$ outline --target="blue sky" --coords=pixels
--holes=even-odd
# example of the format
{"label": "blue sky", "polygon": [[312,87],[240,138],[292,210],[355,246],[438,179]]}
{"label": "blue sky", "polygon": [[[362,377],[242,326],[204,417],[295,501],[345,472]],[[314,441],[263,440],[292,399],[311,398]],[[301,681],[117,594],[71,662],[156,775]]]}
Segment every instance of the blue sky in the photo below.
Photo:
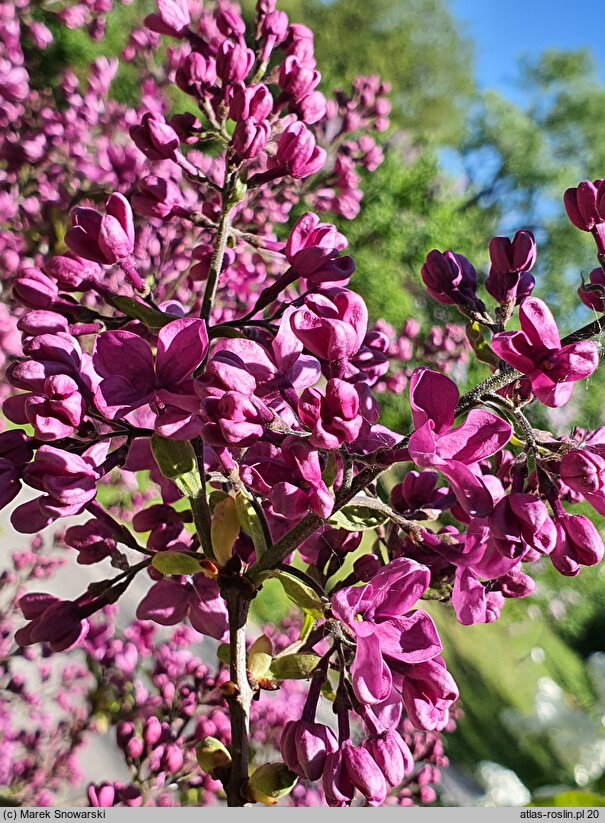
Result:
{"label": "blue sky", "polygon": [[519,100],[513,88],[517,58],[524,55],[539,55],[545,48],[572,49],[589,47],[598,65],[600,78],[605,84],[605,0],[521,0],[448,0],[452,12],[461,22],[464,32],[472,38],[475,44],[476,76],[481,88],[496,88],[504,95]]}

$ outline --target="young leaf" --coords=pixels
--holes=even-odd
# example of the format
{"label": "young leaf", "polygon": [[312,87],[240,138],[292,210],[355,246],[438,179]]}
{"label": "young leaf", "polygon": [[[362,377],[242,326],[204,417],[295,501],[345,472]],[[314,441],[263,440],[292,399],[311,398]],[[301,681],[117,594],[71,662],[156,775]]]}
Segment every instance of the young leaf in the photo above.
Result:
{"label": "young leaf", "polygon": [[237,492],[235,499],[239,521],[244,532],[252,539],[255,549],[258,560],[266,550],[267,546],[262,526],[258,515],[249,499],[244,496],[241,492]]}
{"label": "young leaf", "polygon": [[389,518],[386,514],[368,506],[358,505],[348,505],[333,514],[330,518],[328,522],[335,527],[351,531],[357,531],[372,530],[385,523]]}
{"label": "young leaf", "polygon": [[225,565],[231,557],[234,544],[239,534],[240,527],[235,500],[232,496],[227,496],[216,504],[211,524],[211,540],[215,557],[219,564]]}
{"label": "young leaf", "polygon": [[251,674],[257,679],[266,675],[271,665],[273,653],[273,649],[271,641],[266,635],[262,634],[253,642],[248,652],[247,659],[247,667]]}
{"label": "young leaf", "polygon": [[274,677],[279,680],[298,679],[305,679],[310,677],[317,666],[320,659],[318,655],[307,653],[299,653],[280,656],[274,658],[270,666],[270,670]]}
{"label": "young leaf", "polygon": [[197,559],[188,555],[179,552],[171,551],[162,551],[154,555],[151,564],[154,569],[165,575],[193,575],[203,571],[201,566]]}
{"label": "young leaf", "polygon": [[194,497],[201,492],[201,482],[197,466],[197,462],[193,448],[188,441],[169,440],[154,433],[151,439],[152,453],[164,477],[171,479],[183,495],[190,498]]}
{"label": "young leaf", "polygon": [[157,310],[139,301],[129,297],[116,295],[108,299],[109,303],[128,317],[138,320],[150,329],[154,330],[158,330],[172,321],[178,318],[174,315],[168,314]]}
{"label": "young leaf", "polygon": [[309,585],[294,575],[282,570],[272,571],[271,575],[279,580],[288,598],[302,609],[308,614],[317,619],[323,617],[323,609],[321,599],[315,590]]}
{"label": "young leaf", "polygon": [[250,800],[254,802],[259,802],[269,806],[275,805],[280,798],[288,794],[298,782],[298,776],[279,761],[274,763],[266,763],[257,768],[250,777],[246,785],[246,792]]}

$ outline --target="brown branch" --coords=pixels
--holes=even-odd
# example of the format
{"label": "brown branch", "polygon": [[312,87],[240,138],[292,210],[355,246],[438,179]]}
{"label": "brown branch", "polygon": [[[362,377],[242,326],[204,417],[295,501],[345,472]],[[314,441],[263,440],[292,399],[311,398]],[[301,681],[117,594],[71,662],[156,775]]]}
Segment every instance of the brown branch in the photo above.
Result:
{"label": "brown branch", "polygon": [[222,590],[228,609],[230,642],[230,682],[223,685],[223,690],[229,705],[231,729],[231,753],[232,761],[228,778],[225,784],[228,807],[240,807],[248,804],[242,790],[248,778],[249,752],[249,717],[251,701],[254,693],[248,681],[246,651],[246,625],[253,592],[249,591],[237,581],[228,584]]}

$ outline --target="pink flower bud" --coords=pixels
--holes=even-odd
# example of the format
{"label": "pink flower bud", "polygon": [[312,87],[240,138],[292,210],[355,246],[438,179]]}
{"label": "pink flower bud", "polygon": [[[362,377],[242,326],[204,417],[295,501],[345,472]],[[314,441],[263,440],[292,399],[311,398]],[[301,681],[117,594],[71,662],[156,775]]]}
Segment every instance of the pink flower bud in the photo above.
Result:
{"label": "pink flower bud", "polygon": [[213,58],[205,57],[196,51],[187,56],[176,72],[175,79],[177,86],[186,93],[197,97],[201,99],[209,88],[211,88],[216,82],[216,64]]}
{"label": "pink flower bud", "polygon": [[599,313],[605,313],[605,273],[601,267],[592,270],[589,276],[589,282],[588,286],[583,282],[578,291],[578,295],[583,304]]}
{"label": "pink flower bud", "polygon": [[295,56],[288,56],[281,65],[278,79],[279,85],[284,92],[290,95],[294,102],[298,102],[311,93],[317,86],[321,80],[321,76],[319,72],[305,67]]}
{"label": "pink flower bud", "polygon": [[242,86],[236,90],[231,101],[229,115],[232,120],[237,121],[245,120],[252,118],[258,122],[265,120],[271,114],[273,107],[273,98],[268,88],[262,84],[246,87]]}
{"label": "pink flower bud", "polygon": [[560,467],[560,476],[562,481],[574,491],[584,495],[605,491],[605,459],[587,449],[573,450],[562,456]]}
{"label": "pink flower bud", "polygon": [[157,743],[158,743],[162,735],[162,725],[158,719],[154,715],[146,720],[143,731],[143,738],[147,746],[151,748]]}
{"label": "pink flower bud", "polygon": [[494,237],[490,242],[490,252],[491,266],[489,275],[486,282],[486,288],[489,294],[501,304],[507,304],[518,303],[530,294],[535,284],[534,278],[528,273],[535,264],[536,258],[536,245],[531,232],[518,231],[512,242],[506,237]]}
{"label": "pink flower bud", "polygon": [[146,112],[143,116],[140,125],[130,127],[130,135],[136,145],[145,155],[149,160],[158,161],[166,159],[176,160],[176,153],[180,144],[179,137],[173,128],[167,123],[162,115],[157,112]]}
{"label": "pink flower bud", "polygon": [[271,127],[267,121],[256,122],[253,118],[239,121],[232,136],[232,145],[236,155],[239,160],[251,160],[258,156],[262,151],[269,140],[271,133]]}
{"label": "pink flower bud", "polygon": [[476,291],[477,285],[477,277],[474,267],[464,256],[448,251],[442,253],[437,250],[432,250],[427,256],[421,271],[421,275],[429,293],[435,300],[443,304],[477,307]]}
{"label": "pink flower bud", "polygon": [[314,135],[300,122],[295,122],[287,127],[282,134],[279,141],[277,151],[277,161],[285,168],[285,173],[299,179],[304,178],[316,173],[324,166],[327,156],[325,150],[317,146]]}
{"label": "pink flower bud", "polygon": [[327,102],[325,97],[320,91],[313,91],[298,102],[297,107],[303,122],[309,125],[317,123],[325,117],[327,110]]}
{"label": "pink flower bud", "polygon": [[603,558],[605,551],[603,541],[596,527],[585,517],[581,515],[566,515],[558,518],[556,522],[557,532],[557,544],[551,553],[550,558],[557,571],[566,576],[574,576],[578,574],[581,566],[592,566],[598,564]]}
{"label": "pink flower bud", "polygon": [[393,730],[388,730],[377,736],[370,738],[364,745],[389,784],[394,787],[399,786],[405,777],[414,770],[414,761],[411,751],[397,731]]}
{"label": "pink flower bud", "polygon": [[16,279],[13,285],[13,291],[16,297],[27,307],[37,309],[49,309],[57,299],[58,295],[58,289],[56,283],[47,276],[37,269],[30,267],[25,269],[21,275]]}
{"label": "pink flower bud", "polygon": [[115,800],[115,789],[113,785],[105,783],[97,786],[92,784],[88,787],[87,792],[90,805],[94,807],[112,807]]}
{"label": "pink flower bud", "polygon": [[216,60],[216,68],[218,76],[226,83],[239,83],[243,81],[250,71],[254,62],[254,52],[244,46],[225,40],[219,48]]}
{"label": "pink flower bud", "polygon": [[184,37],[187,29],[191,21],[188,5],[188,0],[157,0],[158,13],[150,15],[145,18],[145,25],[153,31],[162,34],[179,38]]}
{"label": "pink flower bud", "polygon": [[566,212],[571,223],[582,231],[591,232],[595,238],[599,253],[605,253],[605,219],[599,211],[597,203],[603,180],[599,178],[593,182],[587,180],[580,183],[574,188],[570,188],[565,191],[563,199]]}

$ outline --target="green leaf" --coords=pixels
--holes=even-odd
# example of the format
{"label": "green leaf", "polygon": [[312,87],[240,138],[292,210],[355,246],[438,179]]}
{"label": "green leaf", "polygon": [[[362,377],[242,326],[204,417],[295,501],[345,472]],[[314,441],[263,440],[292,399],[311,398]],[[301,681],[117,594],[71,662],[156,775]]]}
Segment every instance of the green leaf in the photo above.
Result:
{"label": "green leaf", "polygon": [[317,666],[320,659],[318,655],[307,653],[298,653],[279,656],[273,659],[270,667],[270,671],[276,679],[282,680],[297,679],[305,679],[310,677]]}
{"label": "green leaf", "polygon": [[234,497],[227,496],[215,505],[214,512],[211,523],[211,540],[215,557],[219,564],[223,566],[228,562],[232,555],[232,551],[240,530],[240,526]]}
{"label": "green leaf", "polygon": [[322,686],[321,691],[322,696],[331,702],[334,702],[336,698],[336,693],[333,688],[329,681],[330,680],[326,680]]}
{"label": "green leaf", "polygon": [[264,532],[258,515],[249,499],[244,496],[241,492],[237,492],[235,499],[239,521],[244,532],[252,539],[255,548],[257,560],[261,557],[267,548]]}
{"label": "green leaf", "polygon": [[386,514],[368,506],[358,505],[348,505],[336,512],[330,517],[328,522],[335,527],[351,531],[359,531],[372,530],[385,523],[389,519]]}
{"label": "green leaf", "polygon": [[164,477],[172,480],[182,494],[190,498],[196,497],[202,490],[196,457],[192,445],[188,441],[170,440],[154,434],[151,439],[152,453]]}
{"label": "green leaf", "polygon": [[334,451],[330,451],[326,465],[322,473],[322,479],[325,485],[329,488],[333,487],[338,471],[338,463],[337,463]]}
{"label": "green leaf", "polygon": [[220,643],[217,649],[217,656],[219,660],[227,665],[230,665],[230,647],[228,643]]}
{"label": "green leaf", "polygon": [[253,642],[248,652],[247,659],[247,667],[249,671],[256,679],[265,676],[269,670],[273,659],[273,649],[271,640],[266,635],[262,634]]}
{"label": "green leaf", "polygon": [[165,575],[193,575],[202,571],[202,568],[198,560],[188,555],[174,551],[161,551],[154,555],[151,564],[154,569]]}
{"label": "green leaf", "polygon": [[250,800],[271,806],[276,804],[278,799],[288,794],[296,784],[298,780],[297,775],[280,762],[263,764],[254,771],[247,782],[246,791]]}
{"label": "green leaf", "polygon": [[478,322],[469,322],[466,327],[467,338],[478,360],[491,366],[497,367],[499,362],[498,358],[484,338],[483,329]]}
{"label": "green leaf", "polygon": [[205,737],[196,748],[196,756],[198,763],[203,770],[212,776],[217,768],[223,768],[231,763],[231,756],[224,744],[214,737]]}
{"label": "green leaf", "polygon": [[305,613],[304,621],[302,625],[299,639],[302,641],[306,640],[309,636],[314,626],[316,621],[314,617],[310,613]]}
{"label": "green leaf", "polygon": [[144,303],[129,297],[121,296],[115,296],[107,300],[112,306],[130,318],[138,320],[152,330],[158,330],[174,320],[178,319],[176,316],[165,313],[152,308]]}
{"label": "green leaf", "polygon": [[587,791],[575,790],[560,793],[552,797],[536,799],[529,805],[533,807],[537,806],[558,807],[601,807],[605,806],[605,796]]}
{"label": "green leaf", "polygon": [[321,600],[316,591],[309,585],[294,575],[282,570],[271,571],[270,576],[277,578],[281,584],[288,598],[308,614],[317,619],[323,617],[323,608]]}

